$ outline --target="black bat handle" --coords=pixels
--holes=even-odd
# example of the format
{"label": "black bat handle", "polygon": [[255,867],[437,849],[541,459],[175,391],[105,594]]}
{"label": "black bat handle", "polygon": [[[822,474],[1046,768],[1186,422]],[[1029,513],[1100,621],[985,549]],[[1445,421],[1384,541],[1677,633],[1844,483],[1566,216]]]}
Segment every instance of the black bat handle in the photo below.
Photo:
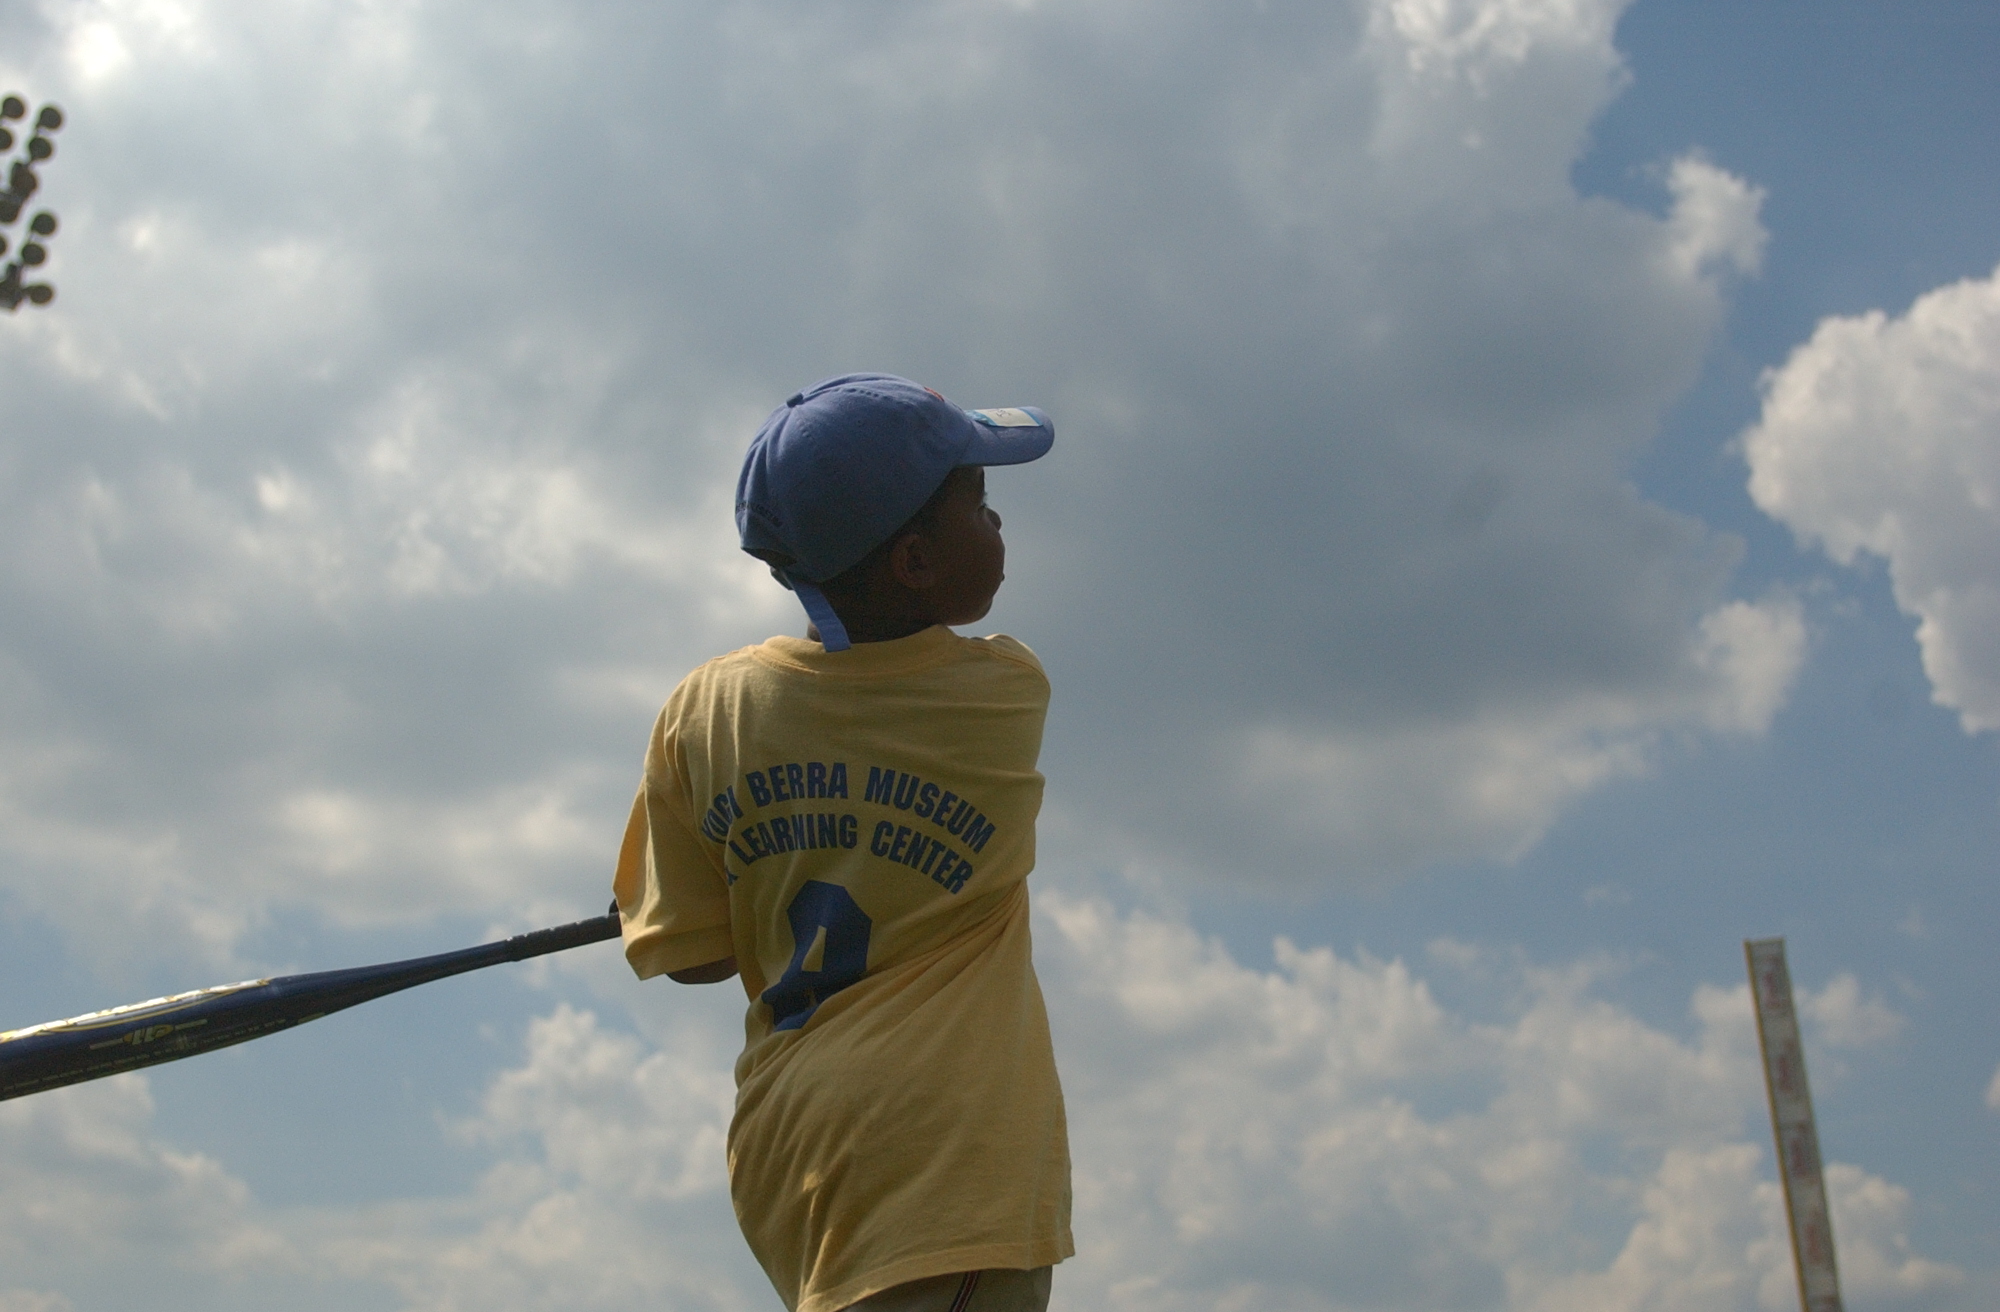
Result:
{"label": "black bat handle", "polygon": [[615,900],[605,916],[523,934],[503,941],[508,946],[519,945],[506,956],[505,960],[516,961],[619,937],[622,923]]}

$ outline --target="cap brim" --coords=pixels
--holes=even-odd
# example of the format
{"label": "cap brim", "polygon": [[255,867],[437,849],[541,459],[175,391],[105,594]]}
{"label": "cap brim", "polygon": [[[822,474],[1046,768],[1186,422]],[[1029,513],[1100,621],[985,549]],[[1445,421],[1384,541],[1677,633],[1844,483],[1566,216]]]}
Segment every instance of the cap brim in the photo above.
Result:
{"label": "cap brim", "polygon": [[1035,406],[1011,408],[966,411],[973,433],[961,463],[972,465],[1007,465],[1031,462],[1042,457],[1051,449],[1054,438],[1053,421]]}

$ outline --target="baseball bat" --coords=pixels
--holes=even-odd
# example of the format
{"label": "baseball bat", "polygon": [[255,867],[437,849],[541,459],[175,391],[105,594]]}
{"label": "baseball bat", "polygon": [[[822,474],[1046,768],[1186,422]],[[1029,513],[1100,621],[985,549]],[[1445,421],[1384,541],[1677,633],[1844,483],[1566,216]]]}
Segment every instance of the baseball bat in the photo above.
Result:
{"label": "baseball bat", "polygon": [[0,1033],[0,1101],[174,1060],[263,1037],[373,999],[453,975],[619,937],[621,923],[614,903],[609,914],[456,951],[370,966],[254,980],[197,990]]}

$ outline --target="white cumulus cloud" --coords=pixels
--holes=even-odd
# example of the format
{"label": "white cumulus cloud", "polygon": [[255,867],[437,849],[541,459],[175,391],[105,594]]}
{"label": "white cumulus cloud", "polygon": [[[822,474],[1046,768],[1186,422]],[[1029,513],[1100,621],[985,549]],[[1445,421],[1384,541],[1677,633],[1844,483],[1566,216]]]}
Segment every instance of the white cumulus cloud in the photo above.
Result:
{"label": "white cumulus cloud", "polygon": [[0,1103],[0,1152],[8,1166],[0,1181],[0,1270],[26,1287],[0,1291],[0,1306],[30,1312],[54,1312],[80,1300],[93,1303],[114,1288],[136,1293],[131,1274],[151,1267],[169,1298],[248,1271],[279,1278],[297,1271],[298,1252],[269,1217],[261,1217],[247,1188],[209,1157],[160,1144],[152,1133],[152,1102],[144,1076],[124,1075]]}
{"label": "white cumulus cloud", "polygon": [[1743,438],[1752,495],[1762,509],[1845,565],[1866,553],[1886,562],[1898,607],[1919,619],[1917,636],[1935,702],[1956,711],[1966,732],[2000,729],[2000,270],[1989,278],[1964,280],[1923,295],[1900,317],[1878,312],[1822,320],[1810,339],[1766,378],[1762,415]]}
{"label": "white cumulus cloud", "polygon": [[1880,996],[1865,994],[1858,979],[1849,971],[1836,974],[1819,992],[1802,991],[1797,998],[1797,1010],[1813,1027],[1814,1039],[1833,1047],[1862,1047],[1892,1038],[1903,1030],[1905,1019]]}
{"label": "white cumulus cloud", "polygon": [[1730,602],[1703,616],[1687,645],[1679,678],[1635,696],[1618,697],[1580,692],[1558,701],[1499,709],[1468,719],[1316,733],[1275,725],[1245,732],[1242,761],[1234,772],[1255,804],[1277,817],[1273,825],[1311,840],[1329,864],[1359,870],[1396,870],[1433,858],[1520,857],[1573,801],[1609,779],[1646,773],[1665,732],[1700,728],[1727,734],[1759,735],[1767,729],[1805,657],[1805,626],[1798,605],[1787,597],[1760,603]]}
{"label": "white cumulus cloud", "polygon": [[[1761,1307],[1760,1291],[1789,1268],[1746,987],[1699,989],[1685,1038],[1649,1026],[1601,997],[1596,967],[1535,968],[1461,944],[1440,944],[1435,961],[1506,1004],[1502,1016],[1478,1021],[1447,1006],[1409,965],[1278,942],[1271,969],[1251,969],[1183,923],[1045,895],[1042,935],[1077,1154],[1079,1258],[1058,1273],[1065,1308],[1294,1309],[1489,1307],[1546,1310]],[[1930,1306],[1959,1288],[1960,1272],[1909,1251],[1907,1196],[1866,1171],[1839,1168],[1836,1213],[1857,1254],[1856,1292],[1890,1306]]]}

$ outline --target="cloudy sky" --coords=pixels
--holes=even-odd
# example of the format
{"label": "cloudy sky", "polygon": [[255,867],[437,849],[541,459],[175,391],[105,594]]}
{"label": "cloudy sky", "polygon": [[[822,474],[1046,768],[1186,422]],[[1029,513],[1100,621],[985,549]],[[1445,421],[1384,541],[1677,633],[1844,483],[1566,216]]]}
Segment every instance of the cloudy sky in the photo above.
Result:
{"label": "cloudy sky", "polygon": [[[767,409],[815,378],[862,368],[914,375],[966,405],[1040,404],[1059,421],[1052,458],[990,480],[1013,554],[991,625],[1033,645],[1054,678],[1035,933],[1073,1122],[1079,1255],[1057,1273],[1061,1310],[1771,1310],[1795,1306],[1740,943],[1784,934],[1800,998],[1849,1306],[1967,1312],[2000,1304],[2000,913],[2000,173],[2000,19],[1989,5],[1577,0],[810,0],[642,3],[20,0],[0,6],[0,86],[68,112],[46,180],[57,301],[0,321],[0,1029],[243,977],[385,961],[599,912],[653,711],[688,667],[804,619],[734,542],[729,503],[739,454]],[[742,993],[635,982],[612,947],[447,981],[201,1060],[0,1104],[0,1312],[166,1309],[776,1309],[735,1232],[720,1160]]]}

